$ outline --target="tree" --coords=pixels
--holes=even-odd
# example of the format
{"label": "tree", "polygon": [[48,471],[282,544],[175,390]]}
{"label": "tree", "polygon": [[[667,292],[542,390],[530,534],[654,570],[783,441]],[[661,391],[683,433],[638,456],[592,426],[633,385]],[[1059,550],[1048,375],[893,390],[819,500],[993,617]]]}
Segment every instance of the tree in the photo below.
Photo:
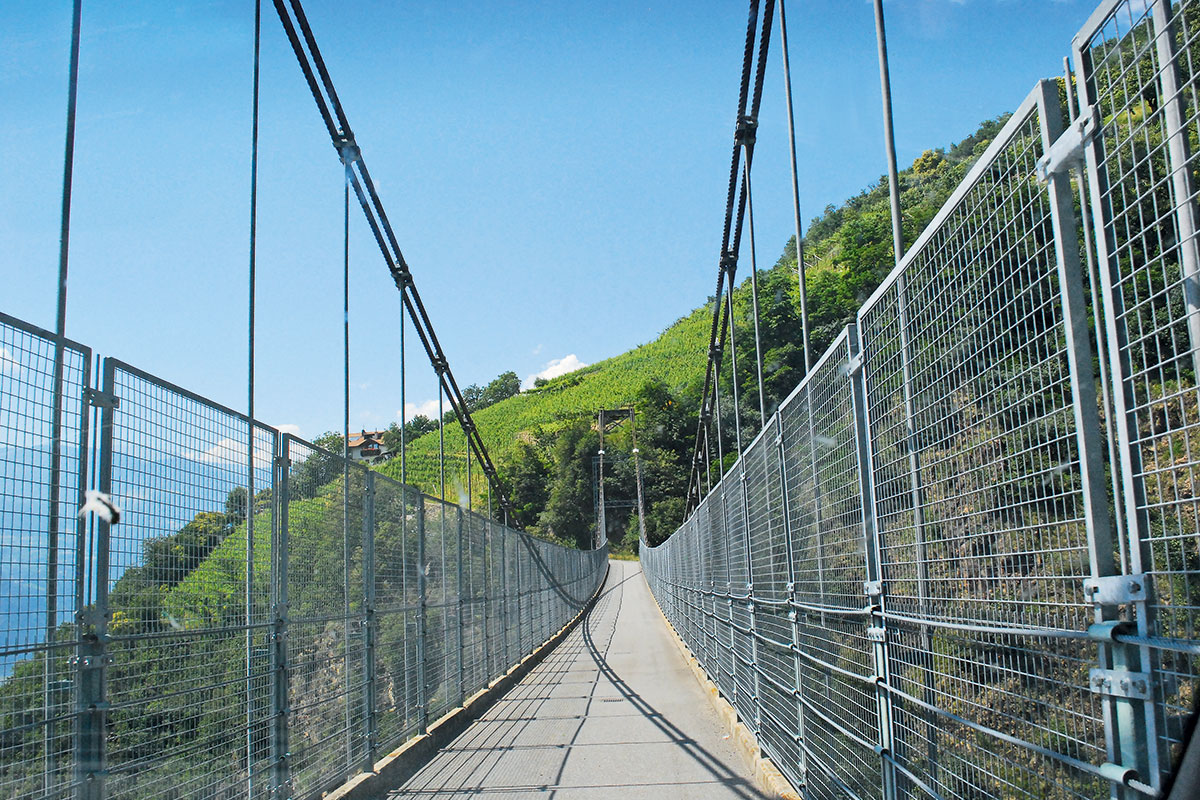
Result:
{"label": "tree", "polygon": [[489,404],[484,400],[485,394],[485,390],[480,388],[477,384],[471,384],[462,390],[462,398],[468,413],[472,413]]}
{"label": "tree", "polygon": [[344,468],[342,455],[344,451],[343,436],[334,432],[326,432],[316,439],[313,444],[321,448],[310,453],[301,461],[298,456],[303,457],[303,453],[292,452],[291,456],[293,464],[289,481],[289,497],[293,499],[314,497],[322,487],[342,475]]}
{"label": "tree", "polygon": [[550,493],[550,467],[535,446],[523,441],[518,444],[507,465],[506,478],[511,489],[510,496],[518,517],[526,525],[534,525],[546,508]]}
{"label": "tree", "polygon": [[553,453],[554,476],[546,509],[539,517],[539,524],[543,530],[557,538],[575,542],[580,549],[588,549],[591,544],[595,514],[592,493],[592,459],[599,451],[598,435],[592,430],[589,419],[580,419],[563,429],[555,442]]}
{"label": "tree", "polygon": [[480,407],[487,407],[520,393],[520,380],[514,371],[506,371],[490,382],[482,393],[482,402]]}

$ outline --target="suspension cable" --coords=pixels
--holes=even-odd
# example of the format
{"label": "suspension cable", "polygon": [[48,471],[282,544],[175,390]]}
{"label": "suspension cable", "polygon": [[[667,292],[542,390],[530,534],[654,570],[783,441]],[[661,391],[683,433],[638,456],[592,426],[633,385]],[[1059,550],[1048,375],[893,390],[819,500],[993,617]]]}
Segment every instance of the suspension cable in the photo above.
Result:
{"label": "suspension cable", "polygon": [[495,492],[502,510],[508,513],[512,526],[521,527],[508,493],[496,470],[464,400],[402,252],[349,124],[302,7],[301,0],[272,0],[333,145],[341,157],[348,160],[351,186],[395,284],[423,347],[438,378],[439,385],[466,432],[469,448]]}
{"label": "suspension cable", "polygon": [[809,323],[807,303],[807,289],[804,259],[802,223],[799,196],[797,156],[791,75],[784,0],[777,0],[780,26],[780,40],[782,55],[788,130],[796,245],[797,272],[802,330],[802,342],[804,362],[804,376],[811,370],[811,355],[809,337]]}
{"label": "suspension cable", "polygon": [[[255,471],[255,365],[257,198],[261,29],[261,0],[255,0],[252,69],[252,106],[249,215],[247,367],[247,486],[245,516],[246,524],[246,582],[244,599],[247,625],[252,617],[253,603],[254,525]],[[248,690],[252,681],[253,632],[248,628],[245,634],[245,679]],[[247,725],[246,750],[248,759],[253,751],[253,710],[247,707]],[[253,793],[253,770],[246,776],[251,795]]]}
{"label": "suspension cable", "polygon": [[[731,296],[736,284],[736,273],[747,200],[743,181],[739,180],[745,155],[745,168],[748,174],[752,160],[772,25],[775,1],[771,0],[762,3],[761,13],[759,0],[750,0],[739,97],[737,121],[735,130],[724,225],[704,383],[701,399],[701,413],[696,428],[688,487],[685,497],[685,516],[699,499],[701,481],[700,452],[703,445],[703,428],[712,412],[708,399],[713,392],[718,364],[723,355],[727,331],[732,332],[732,303],[721,302],[727,286]],[[736,396],[736,365],[732,375],[735,394],[735,425],[738,429],[738,447],[740,455],[740,425]]]}
{"label": "suspension cable", "polygon": [[743,173],[746,202],[750,249],[752,302],[758,397],[760,416],[759,430],[766,424],[764,380],[763,382],[763,358],[760,329],[760,314],[753,212],[749,159],[747,159],[747,166]]}

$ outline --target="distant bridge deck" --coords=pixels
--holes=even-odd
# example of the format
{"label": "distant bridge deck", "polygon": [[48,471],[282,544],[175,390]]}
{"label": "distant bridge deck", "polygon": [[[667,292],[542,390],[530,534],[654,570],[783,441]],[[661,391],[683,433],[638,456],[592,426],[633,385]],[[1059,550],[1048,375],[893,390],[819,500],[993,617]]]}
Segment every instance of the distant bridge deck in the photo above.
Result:
{"label": "distant bridge deck", "polygon": [[607,581],[587,618],[529,675],[414,776],[387,796],[391,798],[518,798],[549,797],[558,800],[597,800],[601,798],[703,800],[707,798],[762,798],[722,724],[671,639],[636,563],[612,560]]}

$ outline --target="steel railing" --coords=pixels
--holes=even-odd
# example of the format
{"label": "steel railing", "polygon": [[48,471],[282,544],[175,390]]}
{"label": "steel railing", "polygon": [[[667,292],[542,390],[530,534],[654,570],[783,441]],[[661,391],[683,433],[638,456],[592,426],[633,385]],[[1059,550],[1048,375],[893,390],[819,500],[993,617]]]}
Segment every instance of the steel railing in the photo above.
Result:
{"label": "steel railing", "polygon": [[[104,359],[100,381],[92,387],[90,350],[66,342],[59,469],[51,470],[54,335],[6,316],[0,327],[0,531],[4,636],[0,648],[0,794],[8,798],[316,797],[374,763],[501,675],[580,612],[604,575],[606,552],[569,550],[520,533],[471,510],[429,496],[293,436],[256,423],[254,457],[256,497],[246,503],[249,420],[243,415],[114,359]],[[107,493],[122,511],[117,523],[79,513],[85,486]]]}
{"label": "steel railing", "polygon": [[[645,575],[665,614],[766,752],[811,797],[1152,797],[1165,785],[1200,686],[1200,403],[1200,259],[1196,236],[1197,48],[1200,2],[1103,2],[1075,40],[1075,71],[1083,112],[1067,113],[1061,84],[1042,81],[1024,101],[911,250],[682,527],[661,546],[642,550]],[[1095,240],[1096,277],[1086,270]]]}

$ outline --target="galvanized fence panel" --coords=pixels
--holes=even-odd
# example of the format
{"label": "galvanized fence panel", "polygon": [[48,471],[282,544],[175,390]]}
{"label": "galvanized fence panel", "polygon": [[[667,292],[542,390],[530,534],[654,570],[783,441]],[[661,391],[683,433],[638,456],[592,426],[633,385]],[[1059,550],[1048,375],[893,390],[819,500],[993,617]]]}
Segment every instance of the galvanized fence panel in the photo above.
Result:
{"label": "galvanized fence panel", "polygon": [[379,474],[374,474],[374,619],[376,628],[375,643],[375,710],[378,735],[378,754],[387,754],[419,731],[423,698],[419,680],[418,619],[421,610],[418,574],[421,568],[417,558],[418,527],[415,520],[419,505],[417,492]]}
{"label": "galvanized fence panel", "polygon": [[[579,552],[542,542],[408,488],[320,447],[260,424],[254,424],[254,493],[248,491],[250,421],[244,415],[111,358],[105,361],[101,384],[92,387],[89,350],[64,341],[61,387],[54,391],[55,337],[10,317],[0,317],[0,531],[4,634],[0,647],[0,794],[16,798],[186,798],[317,797],[375,762],[510,667],[579,612],[603,580],[607,551]],[[92,450],[96,467],[90,483],[120,508],[119,520],[80,512]]]}
{"label": "galvanized fence panel", "polygon": [[[870,617],[864,587],[867,579],[858,436],[849,367],[855,352],[848,332],[841,335],[778,414],[782,433],[794,579],[793,601],[799,674],[797,684],[803,727],[797,729],[807,756],[805,777],[817,797],[841,797],[843,787],[859,798],[879,797],[881,784],[880,762],[874,750],[879,741]],[[796,762],[785,762],[785,771]],[[796,780],[796,770],[787,771]]]}
{"label": "galvanized fence panel", "polygon": [[1197,163],[1200,3],[1155,1],[1103,3],[1074,40],[1081,101],[1097,128],[1086,149],[1112,373],[1114,382],[1114,427],[1118,443],[1122,511],[1129,539],[1119,542],[1119,573],[1134,575],[1143,592],[1129,599],[1139,640],[1114,649],[1113,659],[1125,659],[1135,671],[1153,676],[1154,702],[1134,706],[1151,738],[1145,768],[1154,771],[1154,786],[1176,759],[1184,725],[1200,689],[1200,649],[1195,644],[1200,626],[1200,509],[1197,505],[1197,472],[1200,462],[1198,393],[1200,379],[1200,244],[1197,240]]}
{"label": "galvanized fence panel", "polygon": [[[1169,769],[1196,692],[1200,566],[1193,481],[1200,314],[1193,151],[1200,136],[1191,49],[1200,27],[1200,2],[1105,2],[1076,42],[1085,114],[1067,126],[1057,85],[1042,81],[1014,114],[900,264],[765,428],[778,431],[778,458],[761,434],[666,544],[642,550],[645,576],[664,611],[765,749],[792,780],[817,797],[1091,797],[1153,794]],[[1089,309],[1071,167],[1084,147],[1100,255],[1104,309]],[[1115,414],[1100,409],[1088,319],[1096,318],[1113,360]],[[1121,453],[1114,483],[1106,478],[1104,423]],[[1114,487],[1120,521],[1110,517]]]}
{"label": "galvanized fence panel", "polygon": [[73,342],[62,342],[62,372],[55,387],[56,335],[0,313],[0,554],[0,620],[4,632],[0,642],[0,795],[8,797],[49,798],[72,794],[78,776],[72,727],[73,689],[78,673],[73,661],[77,642],[76,615],[88,601],[85,571],[87,564],[86,533],[78,516],[88,465],[88,410],[83,392],[90,386],[91,351]]}
{"label": "galvanized fence panel", "polygon": [[329,790],[364,761],[366,743],[362,735],[365,704],[365,669],[366,651],[363,624],[363,552],[361,536],[365,467],[350,464],[348,493],[342,456],[286,435],[283,453],[288,468],[287,483],[288,516],[284,543],[288,560],[287,648],[289,759],[291,778],[297,794],[307,795]]}
{"label": "galvanized fence panel", "polygon": [[[110,358],[105,359],[102,394],[106,405],[100,432],[99,490],[112,497],[121,510],[120,524],[100,525],[96,605],[99,633],[106,646],[105,789],[108,797],[137,798],[168,794],[182,798],[260,795],[269,771],[270,656],[269,652],[272,460],[276,446],[274,430],[255,426],[255,497],[247,502],[247,456],[249,423],[246,417]],[[248,540],[248,515],[255,521],[255,539]]]}
{"label": "galvanized fence panel", "polygon": [[[913,795],[922,793],[917,780],[946,794],[1095,794],[1098,779],[1071,762],[1101,765],[1107,758],[1101,704],[1088,685],[1088,668],[1096,664],[1095,646],[1081,638],[1093,616],[1083,594],[1083,581],[1092,575],[1073,382],[1092,378],[1071,374],[1051,196],[1035,175],[1052,129],[1062,129],[1057,92],[1034,90],[889,281],[859,313],[873,461],[896,757],[913,779],[900,785]],[[963,629],[968,625],[1065,631],[1067,635],[1034,636]],[[975,730],[950,716],[968,718],[988,731],[977,745],[962,744]],[[1036,753],[1041,745],[1066,760]]]}

